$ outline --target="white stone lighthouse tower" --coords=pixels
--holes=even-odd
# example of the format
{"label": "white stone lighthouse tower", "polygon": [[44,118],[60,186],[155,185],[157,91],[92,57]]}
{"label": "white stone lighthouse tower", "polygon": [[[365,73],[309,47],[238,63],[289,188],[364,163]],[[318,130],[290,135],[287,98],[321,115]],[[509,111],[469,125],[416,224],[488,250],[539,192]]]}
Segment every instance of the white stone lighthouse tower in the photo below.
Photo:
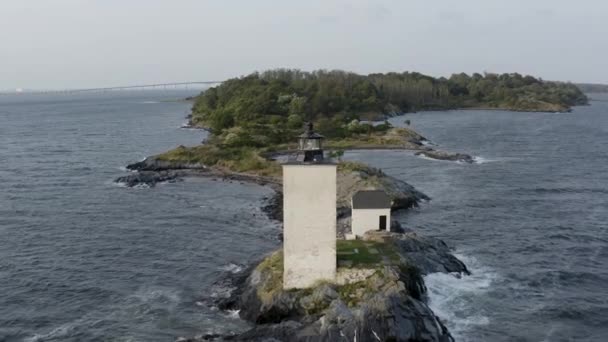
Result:
{"label": "white stone lighthouse tower", "polygon": [[283,165],[283,190],[284,198],[283,202],[284,232],[284,270],[283,285],[284,289],[309,287],[319,280],[334,280],[336,271],[336,164],[324,159],[322,147],[322,136],[314,132],[312,124],[308,124],[307,129],[299,138],[299,152],[297,158]]}

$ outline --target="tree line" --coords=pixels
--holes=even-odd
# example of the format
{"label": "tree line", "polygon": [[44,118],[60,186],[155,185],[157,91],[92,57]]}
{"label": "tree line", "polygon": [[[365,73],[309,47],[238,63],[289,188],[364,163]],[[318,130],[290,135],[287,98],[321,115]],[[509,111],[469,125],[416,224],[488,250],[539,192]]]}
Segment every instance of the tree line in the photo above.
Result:
{"label": "tree line", "polygon": [[[192,119],[194,123],[208,127],[217,135],[232,133],[233,140],[239,141],[240,136],[247,137],[238,144],[263,145],[288,141],[293,131],[299,130],[305,121],[315,121],[325,134],[337,137],[347,136],[349,123],[353,128],[353,122],[372,117],[396,115],[402,113],[424,110],[434,110],[477,107],[527,111],[567,111],[571,106],[587,103],[587,98],[578,87],[570,83],[552,82],[516,73],[502,74],[455,74],[448,78],[437,78],[415,72],[391,73],[363,75],[350,72],[335,70],[331,71],[321,70],[311,72],[289,69],[275,69],[228,80],[216,87],[210,88],[195,98]],[[369,127],[357,127],[357,131],[374,129]]]}

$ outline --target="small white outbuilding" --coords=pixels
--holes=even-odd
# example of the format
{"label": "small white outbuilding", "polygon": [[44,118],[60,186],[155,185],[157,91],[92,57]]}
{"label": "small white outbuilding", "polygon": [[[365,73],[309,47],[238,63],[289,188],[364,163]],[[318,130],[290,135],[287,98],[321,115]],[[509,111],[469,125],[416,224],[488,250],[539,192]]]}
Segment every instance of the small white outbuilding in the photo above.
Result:
{"label": "small white outbuilding", "polygon": [[392,202],[389,196],[383,190],[364,190],[356,193],[352,198],[352,223],[351,221],[352,234],[356,236],[363,236],[365,232],[372,230],[390,230],[391,214],[391,206]]}

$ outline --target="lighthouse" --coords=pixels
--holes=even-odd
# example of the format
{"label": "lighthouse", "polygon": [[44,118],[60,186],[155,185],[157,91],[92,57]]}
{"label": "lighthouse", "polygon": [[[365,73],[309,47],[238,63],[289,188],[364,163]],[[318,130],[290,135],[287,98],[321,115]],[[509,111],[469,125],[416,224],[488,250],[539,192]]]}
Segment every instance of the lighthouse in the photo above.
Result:
{"label": "lighthouse", "polygon": [[322,143],[323,137],[313,131],[313,126],[310,122],[306,127],[305,132],[299,136],[299,150],[296,158],[283,164],[283,183],[284,253],[283,287],[286,289],[311,287],[315,282],[323,280],[334,280],[336,272],[336,183],[337,165],[324,158]]}

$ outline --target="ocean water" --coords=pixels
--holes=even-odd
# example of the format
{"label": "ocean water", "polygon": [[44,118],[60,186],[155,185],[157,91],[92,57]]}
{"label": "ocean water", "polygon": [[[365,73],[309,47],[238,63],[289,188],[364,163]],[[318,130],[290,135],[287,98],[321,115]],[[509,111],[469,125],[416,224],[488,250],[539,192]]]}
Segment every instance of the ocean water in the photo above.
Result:
{"label": "ocean water", "polygon": [[148,188],[130,189],[113,184],[113,179],[126,173],[124,165],[180,145],[195,145],[204,138],[205,132],[180,128],[192,104],[185,102],[163,102],[193,95],[186,92],[132,92],[101,95],[41,97],[0,97],[0,341],[174,341],[177,336],[187,336],[219,329],[226,332],[242,330],[246,325],[229,314],[212,310],[198,301],[216,290],[211,285],[224,274],[277,246],[277,226],[258,210],[263,197],[271,194],[270,190],[256,185],[218,182],[207,179],[194,179]]}
{"label": "ocean water", "polygon": [[572,113],[517,113],[501,111],[453,111],[410,114],[390,120],[394,125],[403,125],[405,119],[411,120],[413,127],[441,149],[467,153],[476,157],[477,163],[472,165],[418,158],[406,152],[390,151],[360,151],[348,153],[348,158],[369,162],[381,168],[387,173],[408,181],[433,199],[416,210],[398,214],[397,218],[406,226],[423,233],[444,239],[470,268],[473,274],[459,279],[451,275],[437,274],[427,276],[425,281],[429,290],[430,305],[445,322],[458,341],[608,341],[608,101],[608,97],[594,96],[603,101],[595,101],[589,106],[576,107]]}
{"label": "ocean water", "polygon": [[[191,104],[165,101],[193,95],[186,92],[131,92],[57,97],[0,97],[0,341],[173,341],[177,336],[238,331],[248,326],[233,314],[215,310],[200,300],[226,291],[214,282],[279,246],[277,224],[267,219],[258,209],[271,190],[256,185],[195,179],[148,188],[125,188],[112,183],[114,178],[125,174],[124,165],[176,146],[198,144],[205,136],[204,131],[180,129]],[[608,333],[608,102],[598,101],[567,114],[466,111],[418,113],[391,119],[396,126],[407,120],[441,149],[473,154],[479,162],[471,165],[423,159],[401,151],[359,151],[346,153],[345,158],[369,162],[410,183],[433,198],[417,209],[395,215],[403,225],[446,240],[473,272],[467,277],[438,274],[426,276],[430,305],[446,323],[458,341],[607,341]]]}

